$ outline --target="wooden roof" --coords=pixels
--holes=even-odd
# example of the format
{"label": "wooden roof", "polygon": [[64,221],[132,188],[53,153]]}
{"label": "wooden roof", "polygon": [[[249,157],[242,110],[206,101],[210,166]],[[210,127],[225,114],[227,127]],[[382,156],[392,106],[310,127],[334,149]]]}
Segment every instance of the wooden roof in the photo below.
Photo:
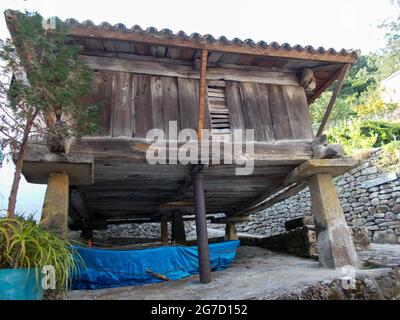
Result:
{"label": "wooden roof", "polygon": [[[296,45],[292,46],[288,43],[280,44],[276,42],[254,41],[250,39],[243,40],[236,38],[230,40],[223,36],[216,38],[210,34],[202,35],[195,33],[189,35],[182,31],[175,33],[168,29],[159,30],[153,27],[143,29],[138,25],[128,28],[123,24],[119,23],[113,26],[109,22],[104,22],[97,25],[89,20],[81,22],[74,19],[68,19],[64,21],[68,28],[68,32],[73,41],[82,47],[84,55],[109,56],[125,59],[140,57],[153,57],[185,64],[193,61],[199,57],[201,49],[208,49],[208,65],[219,66],[232,65],[265,68],[291,69],[300,73],[302,69],[307,67],[313,69],[317,84],[316,89],[307,97],[310,104],[337,79],[343,64],[352,64],[356,62],[360,51],[317,47]],[[7,24],[11,34],[15,31],[15,22],[17,11],[7,10],[5,14]]]}

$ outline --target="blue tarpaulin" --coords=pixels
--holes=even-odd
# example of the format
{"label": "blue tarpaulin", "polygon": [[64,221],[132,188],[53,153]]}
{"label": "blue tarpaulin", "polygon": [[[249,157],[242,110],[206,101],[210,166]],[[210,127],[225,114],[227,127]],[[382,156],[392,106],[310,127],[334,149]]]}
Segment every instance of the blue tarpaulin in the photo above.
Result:
{"label": "blue tarpaulin", "polygon": [[[198,263],[198,251],[197,247],[174,246],[167,246],[136,250],[114,250],[87,248],[75,246],[75,248],[82,258],[85,264],[85,268],[73,275],[72,289],[94,289],[115,287],[159,282],[164,281],[159,278],[165,277],[171,280],[175,280],[195,274],[199,272]],[[238,240],[209,244],[210,265],[212,270],[221,270],[230,266],[235,256],[240,243]]]}

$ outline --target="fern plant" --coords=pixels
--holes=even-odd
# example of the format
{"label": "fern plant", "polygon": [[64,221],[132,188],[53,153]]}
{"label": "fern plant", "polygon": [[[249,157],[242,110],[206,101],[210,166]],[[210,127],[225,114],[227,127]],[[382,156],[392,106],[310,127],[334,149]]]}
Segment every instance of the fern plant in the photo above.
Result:
{"label": "fern plant", "polygon": [[79,255],[73,248],[70,243],[60,238],[56,235],[50,232],[44,230],[34,221],[18,217],[13,219],[7,218],[0,218],[0,269],[17,268],[27,268],[35,270],[37,280],[39,280],[39,274],[43,267],[47,265],[53,266],[55,270],[56,282],[57,288],[66,288],[70,283],[72,273],[77,273],[82,266],[83,262]]}

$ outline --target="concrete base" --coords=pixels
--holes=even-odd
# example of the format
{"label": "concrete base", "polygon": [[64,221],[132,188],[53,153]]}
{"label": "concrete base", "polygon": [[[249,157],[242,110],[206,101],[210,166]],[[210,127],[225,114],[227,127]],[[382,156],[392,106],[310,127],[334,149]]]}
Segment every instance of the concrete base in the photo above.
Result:
{"label": "concrete base", "polygon": [[323,174],[322,173],[311,176],[308,181],[311,196],[312,206],[312,211],[316,225],[317,241],[319,260],[322,265],[329,268],[339,268],[347,265],[358,266],[358,259],[355,247],[352,240],[350,231],[347,225],[341,205],[338,197],[330,174]]}

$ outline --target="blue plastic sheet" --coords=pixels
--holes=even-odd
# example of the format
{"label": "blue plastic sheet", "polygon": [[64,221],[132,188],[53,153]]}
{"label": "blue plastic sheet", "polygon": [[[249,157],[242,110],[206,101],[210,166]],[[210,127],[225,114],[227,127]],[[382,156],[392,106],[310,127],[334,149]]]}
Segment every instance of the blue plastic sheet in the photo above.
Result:
{"label": "blue plastic sheet", "polygon": [[[161,275],[173,280],[184,278],[199,272],[198,265],[198,251],[197,247],[174,246],[168,246],[136,250],[109,250],[79,247],[77,245],[75,248],[85,262],[85,268],[73,275],[72,285],[72,289],[94,289],[115,287],[159,282],[163,281],[156,276]],[[210,265],[212,271],[225,269],[230,266],[236,255],[236,251],[240,243],[238,240],[209,244]]]}

